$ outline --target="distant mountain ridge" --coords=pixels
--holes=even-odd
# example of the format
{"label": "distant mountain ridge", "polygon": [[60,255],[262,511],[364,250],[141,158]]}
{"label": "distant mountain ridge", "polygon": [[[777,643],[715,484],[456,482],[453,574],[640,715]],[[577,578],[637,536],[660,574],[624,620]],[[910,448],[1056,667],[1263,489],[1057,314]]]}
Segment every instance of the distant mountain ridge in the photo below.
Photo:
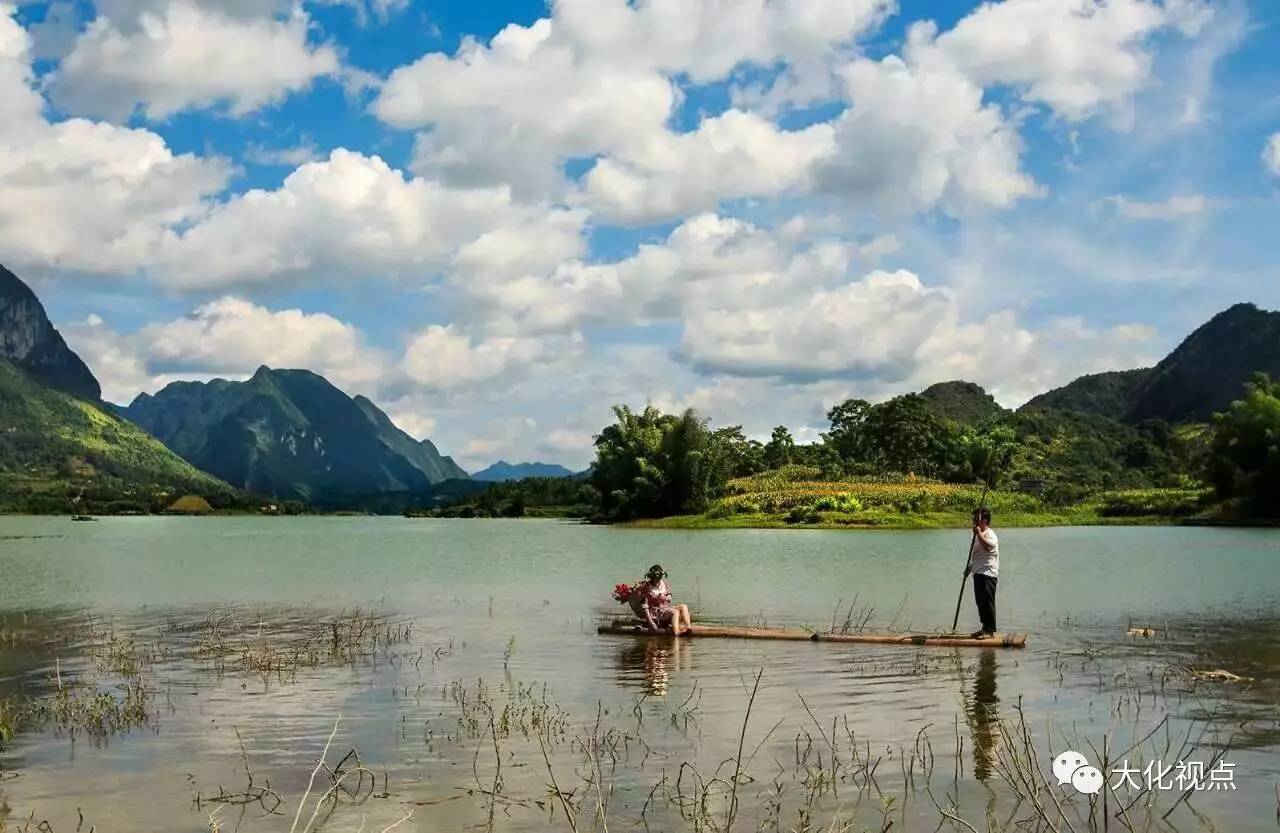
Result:
{"label": "distant mountain ridge", "polygon": [[1240,303],[1220,312],[1193,332],[1147,374],[1135,391],[1125,419],[1132,422],[1155,418],[1171,422],[1206,421],[1216,412],[1222,411],[1243,394],[1244,386],[1255,372],[1263,372],[1280,379],[1280,312],[1265,311],[1250,303]]}
{"label": "distant mountain ridge", "polygon": [[1027,401],[1019,410],[1052,409],[1076,411],[1104,416],[1118,420],[1124,419],[1131,409],[1135,394],[1150,373],[1150,367],[1131,370],[1104,372],[1082,376],[1063,386],[1038,395]]}
{"label": "distant mountain ridge", "polygon": [[471,477],[476,480],[490,482],[501,482],[532,477],[569,477],[574,476],[575,472],[561,465],[538,462],[510,463],[504,460],[500,460],[495,463],[479,471],[472,473]]}
{"label": "distant mountain ridge", "polygon": [[0,359],[8,360],[39,382],[77,397],[97,402],[101,396],[101,386],[86,365],[69,347],[48,318],[44,307],[30,288],[5,267],[0,266]]}
{"label": "distant mountain ridge", "polygon": [[1054,409],[1083,412],[1135,424],[1155,418],[1172,424],[1207,421],[1243,395],[1246,383],[1259,371],[1280,379],[1280,312],[1262,310],[1253,304],[1240,303],[1223,310],[1195,330],[1153,368],[1098,373],[1079,377],[1066,385],[1034,397],[1018,410]]}
{"label": "distant mountain ridge", "polygon": [[128,417],[196,467],[242,488],[281,498],[332,503],[346,496],[419,491],[449,479],[468,479],[467,473],[427,441],[419,442],[395,426],[387,415],[365,397],[349,397],[318,374],[305,370],[279,370],[262,366],[246,381],[175,382],[153,395],[141,394],[123,411]]}

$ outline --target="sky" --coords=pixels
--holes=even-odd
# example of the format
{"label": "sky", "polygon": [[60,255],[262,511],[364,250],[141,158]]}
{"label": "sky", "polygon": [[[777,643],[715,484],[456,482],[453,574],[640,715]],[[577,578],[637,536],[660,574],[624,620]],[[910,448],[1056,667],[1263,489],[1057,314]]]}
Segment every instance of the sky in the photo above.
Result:
{"label": "sky", "polygon": [[697,411],[760,438],[783,423],[801,440],[817,439],[830,406],[851,396],[877,400],[952,378],[979,382],[1008,407],[1084,373],[1151,365],[1213,314],[1240,300],[1280,308],[1280,5],[1269,0],[941,0],[573,0],[477,3],[454,0],[0,0],[0,261],[35,287],[62,333],[119,404],[178,379],[247,378],[259,366],[312,368],[349,393],[369,395],[409,434],[429,439],[472,471],[501,458],[585,465],[615,403]]}

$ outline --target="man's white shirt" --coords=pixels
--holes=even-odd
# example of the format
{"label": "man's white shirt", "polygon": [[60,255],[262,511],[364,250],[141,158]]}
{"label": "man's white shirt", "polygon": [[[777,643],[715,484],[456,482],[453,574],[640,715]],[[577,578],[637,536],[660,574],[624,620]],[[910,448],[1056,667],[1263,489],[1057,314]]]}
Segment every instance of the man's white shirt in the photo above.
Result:
{"label": "man's white shirt", "polygon": [[[971,546],[969,565],[974,574],[988,576],[994,578],[998,577],[999,561],[998,538],[994,530],[989,527],[984,531],[979,533],[975,536]],[[983,546],[984,541],[989,549]]]}

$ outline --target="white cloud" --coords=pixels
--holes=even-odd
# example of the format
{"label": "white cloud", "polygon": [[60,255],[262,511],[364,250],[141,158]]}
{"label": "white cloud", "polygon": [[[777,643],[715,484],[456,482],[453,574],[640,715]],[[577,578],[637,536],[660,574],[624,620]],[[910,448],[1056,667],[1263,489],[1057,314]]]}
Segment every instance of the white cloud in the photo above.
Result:
{"label": "white cloud", "polygon": [[676,88],[662,76],[647,69],[592,61],[553,34],[553,22],[546,18],[529,27],[509,25],[486,46],[467,39],[452,58],[435,52],[391,73],[373,108],[381,119],[400,128],[433,128],[418,139],[416,170],[436,173],[463,185],[510,183],[521,193],[546,194],[559,180],[558,159],[596,154],[663,125],[676,100]]}
{"label": "white cloud", "polygon": [[542,447],[550,450],[554,453],[579,455],[585,453],[593,447],[594,437],[592,433],[562,428],[557,428],[549,432],[541,443]]}
{"label": "white cloud", "polygon": [[388,416],[396,426],[411,436],[420,440],[430,438],[435,431],[438,423],[435,418],[421,413],[411,407],[405,407],[400,409],[395,409],[388,412]]}
{"label": "white cloud", "polygon": [[584,180],[585,202],[606,219],[631,223],[644,223],[714,209],[720,200],[757,195],[776,195],[796,188],[807,188],[816,163],[831,156],[835,150],[832,127],[822,123],[797,131],[783,131],[765,118],[738,110],[732,110],[704,121],[692,132],[681,134],[662,131],[597,162]]}
{"label": "white cloud", "polygon": [[564,0],[553,5],[552,15],[529,26],[508,25],[487,44],[466,39],[453,57],[432,53],[391,73],[373,109],[382,120],[401,128],[431,128],[419,137],[415,169],[437,173],[464,185],[508,182],[521,194],[544,195],[561,185],[560,161],[603,154],[644,143],[662,132],[681,95],[672,76],[684,74],[698,84],[720,79],[744,62],[765,66],[827,54],[878,23],[893,4],[885,0],[739,0],[727,3],[710,0],[655,0],[633,5],[623,0]]}
{"label": "white cloud", "polygon": [[120,9],[123,20],[103,14],[91,22],[59,65],[50,82],[50,94],[57,105],[73,113],[123,120],[139,108],[151,120],[160,120],[183,110],[227,104],[234,115],[245,114],[307,87],[316,77],[334,74],[339,68],[337,53],[330,45],[308,45],[309,17],[297,7],[283,19],[272,15],[269,4],[256,17],[234,13],[245,10],[189,0],[176,0],[162,5],[150,3],[141,8]]}
{"label": "white cloud", "polygon": [[873,209],[908,211],[942,206],[954,214],[973,207],[1006,207],[1021,198],[1041,193],[1037,185],[1020,167],[1021,140],[996,106],[983,104],[983,90],[938,53],[931,41],[933,28],[924,24],[912,28],[904,57],[892,56],[879,60],[859,59],[847,64],[842,73],[850,107],[834,123],[838,148],[834,157],[821,166],[816,176],[826,190],[843,195]]}
{"label": "white cloud", "polygon": [[214,287],[241,284],[272,284],[292,279],[428,276],[459,245],[504,222],[514,223],[531,212],[514,207],[507,189],[456,190],[418,178],[408,178],[379,159],[338,148],[324,161],[305,164],[291,173],[277,190],[253,190],[230,199],[189,229],[170,235],[153,271],[162,282],[182,287]]}
{"label": "white cloud", "polygon": [[685,220],[661,243],[643,245],[630,257],[612,263],[589,263],[580,259],[509,257],[508,252],[535,251],[538,240],[548,241],[551,252],[570,252],[579,239],[568,234],[574,227],[562,221],[561,242],[538,226],[506,236],[503,246],[489,246],[480,252],[468,249],[450,271],[451,282],[486,306],[488,317],[519,333],[570,332],[585,324],[607,322],[637,324],[678,318],[684,311],[745,303],[767,305],[844,272],[857,247],[838,241],[820,241],[797,246],[747,222],[704,213]]}
{"label": "white cloud", "polygon": [[955,301],[946,290],[926,288],[912,273],[901,270],[894,272],[874,271],[861,280],[831,290],[815,292],[791,303],[734,310],[712,309],[687,317],[681,351],[690,362],[708,372],[781,377],[802,380],[837,377],[864,377],[892,382],[909,377],[918,360],[921,337],[944,323]]}
{"label": "white cloud", "polygon": [[408,344],[401,367],[408,378],[427,389],[439,391],[489,386],[525,372],[531,365],[551,363],[562,359],[582,345],[580,336],[541,337],[491,336],[479,339],[453,325],[432,325],[419,332]]}
{"label": "white cloud", "polygon": [[44,102],[33,86],[31,40],[28,34],[13,17],[17,8],[8,4],[0,4],[0,109],[6,116],[0,123],[0,141],[19,141],[36,133],[44,123],[41,115]]}
{"label": "white cloud", "polygon": [[104,397],[111,401],[128,402],[141,391],[153,391],[178,378],[247,378],[259,366],[312,369],[348,392],[374,393],[390,371],[390,359],[366,345],[363,334],[353,326],[324,313],[307,313],[297,309],[271,310],[239,298],[223,297],[196,308],[190,315],[169,321],[149,324],[130,334],[120,334],[108,328],[98,316],[63,329],[72,347],[81,354],[103,384]]}
{"label": "white cloud", "polygon": [[633,4],[620,0],[562,0],[555,5],[555,21],[563,31],[564,39],[582,54],[653,67],[669,73],[688,73],[695,82],[704,83],[724,78],[742,63],[769,66],[779,62],[788,63],[847,44],[880,23],[895,8],[892,0],[683,0],[654,0]]}
{"label": "white cloud", "polygon": [[1210,201],[1204,196],[1197,194],[1173,195],[1162,201],[1146,201],[1133,199],[1123,195],[1112,195],[1104,198],[1101,202],[1112,207],[1122,217],[1133,220],[1174,221],[1203,214],[1211,207]]}
{"label": "white cloud", "polygon": [[1136,366],[1148,358],[1134,354],[1154,336],[1151,329],[1130,324],[1102,331],[1088,328],[1080,319],[1054,319],[1036,331],[1021,325],[1013,311],[1001,310],[967,321],[958,296],[948,289],[927,286],[910,271],[873,271],[860,280],[793,299],[790,303],[736,310],[711,310],[685,318],[681,356],[706,374],[763,378],[799,385],[842,380],[865,395],[898,393],[948,379],[965,379],[984,384],[1007,405],[1016,405],[1033,395],[1085,372]]}
{"label": "white cloud", "polygon": [[1189,33],[1202,26],[1210,12],[1207,4],[1194,0],[1169,0],[1163,3],[1146,0],[1007,0],[985,3],[936,40],[938,47],[978,84],[1006,84],[1021,88],[1024,99],[1046,104],[1063,117],[1077,121],[1109,108],[1123,106],[1151,80],[1153,60],[1145,41],[1158,30],[1175,26]]}
{"label": "white cloud", "polygon": [[1264,148],[1262,156],[1264,164],[1271,173],[1280,177],[1280,131],[1270,136]]}
{"label": "white cloud", "polygon": [[12,17],[12,7],[0,6],[0,108],[5,114],[0,123],[0,248],[11,268],[38,270],[54,268],[98,273],[131,272],[148,263],[168,226],[190,221],[204,213],[207,198],[224,188],[231,172],[226,161],[172,153],[162,138],[151,132],[78,119],[51,124],[43,118],[43,101],[33,88],[29,38]]}

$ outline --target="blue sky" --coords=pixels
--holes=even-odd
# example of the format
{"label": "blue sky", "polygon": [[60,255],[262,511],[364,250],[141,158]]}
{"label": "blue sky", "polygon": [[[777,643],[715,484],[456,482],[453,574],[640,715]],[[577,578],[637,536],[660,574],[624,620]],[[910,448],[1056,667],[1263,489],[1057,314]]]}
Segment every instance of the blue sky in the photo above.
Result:
{"label": "blue sky", "polygon": [[829,405],[852,394],[877,399],[953,377],[979,381],[1008,406],[1083,373],[1152,363],[1212,314],[1239,300],[1280,308],[1280,6],[1243,0],[1008,0],[985,4],[912,0],[565,0],[555,3],[423,3],[400,0],[57,0],[0,7],[0,259],[34,285],[60,328],[118,402],[176,379],[249,376],[258,365],[311,368],[381,404],[400,425],[477,469],[499,457],[583,464],[613,402],[694,408],[760,436],[781,423],[812,439]]}

